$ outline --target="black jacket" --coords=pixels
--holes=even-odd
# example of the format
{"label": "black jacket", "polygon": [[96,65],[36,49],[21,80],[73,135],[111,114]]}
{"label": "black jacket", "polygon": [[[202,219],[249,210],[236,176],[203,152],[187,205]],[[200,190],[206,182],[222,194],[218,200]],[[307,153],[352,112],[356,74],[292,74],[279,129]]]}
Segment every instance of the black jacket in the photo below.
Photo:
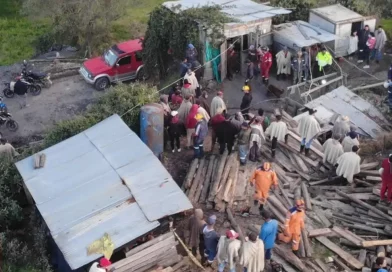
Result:
{"label": "black jacket", "polygon": [[371,30],[367,30],[363,29],[358,33],[358,44],[360,48],[364,48],[366,45],[366,43],[369,37],[370,31]]}
{"label": "black jacket", "polygon": [[183,124],[177,120],[179,119],[177,118],[176,117],[177,121],[175,122],[173,122],[173,117],[171,121],[170,119],[168,131],[170,136],[174,137],[175,136],[179,136],[182,134],[183,128]]}
{"label": "black jacket", "polygon": [[245,93],[242,99],[242,101],[240,107],[241,110],[248,109],[249,109],[249,108],[251,104],[252,99],[252,95],[249,93]]}
{"label": "black jacket", "polygon": [[230,121],[227,120],[223,122],[216,125],[215,132],[218,139],[218,142],[223,143],[233,143],[235,139],[235,135],[239,132],[238,131],[236,128]]}

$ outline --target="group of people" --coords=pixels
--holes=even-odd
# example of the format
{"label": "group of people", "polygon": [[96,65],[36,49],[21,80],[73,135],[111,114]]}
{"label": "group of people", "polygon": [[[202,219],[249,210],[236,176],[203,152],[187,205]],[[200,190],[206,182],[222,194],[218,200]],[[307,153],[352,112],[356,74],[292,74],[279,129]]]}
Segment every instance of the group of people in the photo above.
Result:
{"label": "group of people", "polygon": [[194,214],[189,220],[188,227],[188,246],[191,248],[193,255],[197,256],[198,250],[201,257],[202,263],[212,264],[216,260],[218,264],[218,271],[223,272],[226,266],[230,272],[235,272],[237,266],[243,267],[243,272],[262,272],[268,262],[271,266],[278,265],[271,261],[273,249],[277,238],[282,242],[292,242],[292,248],[294,253],[298,253],[301,231],[304,227],[304,209],[303,200],[298,200],[295,207],[291,208],[287,213],[285,227],[283,233],[278,233],[278,222],[272,218],[271,213],[265,210],[260,213],[264,221],[259,233],[250,232],[246,237],[239,237],[239,233],[231,229],[227,229],[224,235],[220,235],[215,229],[217,219],[216,215],[209,216],[205,222],[202,209],[195,209]]}
{"label": "group of people", "polygon": [[[309,79],[315,63],[317,63],[317,66],[314,70],[314,77],[322,76],[332,64],[332,56],[324,46],[320,45],[317,45],[311,48],[303,48],[297,52],[295,56],[292,56],[291,52],[286,46],[276,54],[277,74],[277,80],[286,79],[292,74],[293,85]],[[251,45],[248,50],[248,59],[246,60],[247,68],[247,78],[250,80],[260,72],[263,82],[267,84],[269,78],[270,70],[272,66],[272,55],[268,47],[260,47],[256,50],[254,45]]]}
{"label": "group of people", "polygon": [[380,24],[375,32],[371,32],[368,25],[364,25],[366,26],[358,32],[354,31],[350,37],[348,53],[351,59],[356,54],[358,58],[358,63],[362,63],[364,62],[367,64],[362,68],[366,69],[370,67],[370,61],[375,60],[377,64],[382,58],[383,54],[383,50],[385,46],[387,39],[386,33]]}

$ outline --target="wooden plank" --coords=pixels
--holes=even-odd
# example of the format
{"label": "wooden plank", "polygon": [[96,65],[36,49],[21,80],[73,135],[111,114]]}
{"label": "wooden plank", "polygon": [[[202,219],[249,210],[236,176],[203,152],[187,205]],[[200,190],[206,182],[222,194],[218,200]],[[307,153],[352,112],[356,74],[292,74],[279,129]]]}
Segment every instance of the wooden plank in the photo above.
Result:
{"label": "wooden plank", "polygon": [[309,171],[309,169],[301,158],[296,154],[292,154],[297,164],[298,165],[299,165],[302,171],[306,173],[310,172]]}
{"label": "wooden plank", "polygon": [[235,161],[229,173],[228,179],[224,193],[223,200],[226,202],[230,202],[230,200],[232,200],[233,195],[230,193],[234,190],[231,189],[236,186],[238,175],[239,166],[239,162],[237,161]]}
{"label": "wooden plank", "polygon": [[[324,154],[319,150],[312,145],[311,146],[310,150],[314,152],[318,157],[323,158]],[[291,131],[288,131],[289,136],[296,140],[298,143],[299,145],[302,140],[301,138],[300,140],[300,136],[297,135]]]}
{"label": "wooden plank", "polygon": [[309,194],[308,190],[305,183],[303,182],[302,181],[301,186],[302,195],[305,201],[305,206],[307,210],[311,211],[312,209],[311,198]]}
{"label": "wooden plank", "polygon": [[328,266],[323,262],[319,259],[317,258],[316,257],[315,261],[318,265],[323,271],[324,272],[330,272],[330,270]]}
{"label": "wooden plank", "polygon": [[314,237],[323,236],[327,236],[334,232],[329,228],[321,228],[323,229],[318,229],[308,230],[308,237],[312,238]]}
{"label": "wooden plank", "polygon": [[341,228],[337,226],[335,226],[331,229],[338,234],[343,238],[344,238],[357,245],[361,245],[361,243],[363,240],[363,239],[356,236],[356,235],[349,231]]}
{"label": "wooden plank", "polygon": [[198,159],[194,159],[191,163],[189,170],[184,180],[182,187],[183,191],[185,189],[189,189],[192,183],[192,181],[196,172],[199,161]]}
{"label": "wooden plank", "polygon": [[359,174],[357,175],[372,176],[380,176],[380,174],[378,170],[361,170]]}
{"label": "wooden plank", "polygon": [[168,232],[155,238],[136,247],[132,249],[126,253],[126,257],[128,257],[137,253],[143,250],[164,240],[169,239],[174,239],[174,236],[172,232]]}
{"label": "wooden plank", "polygon": [[346,272],[354,272],[342,262],[336,257],[333,257],[333,259],[336,265],[341,269]]}
{"label": "wooden plank", "polygon": [[388,215],[387,215],[383,212],[373,206],[370,205],[362,201],[350,196],[347,194],[337,190],[336,192],[340,195],[345,197],[354,202],[362,206],[367,209],[372,211],[381,216],[385,219],[389,221],[392,221],[392,217]]}
{"label": "wooden plank", "polygon": [[381,246],[392,245],[392,240],[372,240],[370,241],[362,241],[362,243],[361,243],[363,247],[367,248],[368,247],[377,246]]}
{"label": "wooden plank", "polygon": [[328,209],[332,209],[333,207],[334,206],[330,203],[326,201],[319,201],[312,199],[311,198],[311,202],[314,206],[315,205]]}
{"label": "wooden plank", "polygon": [[205,160],[204,159],[204,164],[202,168],[201,167],[202,166],[200,163],[201,174],[202,175],[196,175],[194,182],[197,182],[198,184],[197,188],[196,189],[195,194],[192,200],[190,201],[193,203],[198,203],[199,201],[200,196],[202,192],[204,184],[206,180],[206,177],[208,169],[208,165],[209,161]]}
{"label": "wooden plank", "polygon": [[368,181],[375,182],[381,182],[382,180],[380,176],[366,176],[366,180]]}
{"label": "wooden plank", "polygon": [[316,237],[317,240],[322,244],[328,248],[335,253],[344,260],[345,260],[350,267],[357,269],[361,269],[364,265],[360,262],[354,257],[353,256],[342,249],[334,243],[329,240],[328,238],[324,237]]}
{"label": "wooden plank", "polygon": [[308,238],[308,232],[304,229],[302,229],[301,232],[302,235],[301,236],[304,246],[306,254],[306,257],[310,258],[311,256],[312,258],[313,250],[311,244]]}
{"label": "wooden plank", "polygon": [[283,246],[285,245],[280,245],[276,244],[274,248],[274,252],[289,263],[301,271],[307,271],[306,267],[305,266],[302,262],[292,251],[292,250],[287,247]]}
{"label": "wooden plank", "polygon": [[332,226],[332,224],[329,220],[325,215],[324,211],[323,211],[320,209],[316,209],[316,214],[319,218],[323,224],[324,226],[328,228]]}
{"label": "wooden plank", "polygon": [[219,157],[215,174],[212,178],[210,188],[210,192],[208,197],[208,201],[213,202],[218,191],[219,184],[221,179],[224,167],[226,163],[226,160],[228,156],[228,154],[227,150]]}
{"label": "wooden plank", "polygon": [[188,193],[188,199],[194,204],[198,203],[195,200],[195,199],[197,188],[204,182],[201,178],[204,172],[205,159],[201,159],[199,163],[199,165],[197,169],[196,174],[194,178]]}
{"label": "wooden plank", "polygon": [[212,176],[213,170],[215,169],[216,165],[216,161],[217,161],[215,156],[211,156],[210,159],[208,166],[206,177],[204,182],[203,187],[199,200],[200,203],[205,203],[208,193],[208,191],[210,187]]}
{"label": "wooden plank", "polygon": [[369,163],[365,163],[360,165],[360,169],[361,171],[364,170],[370,170],[374,169],[379,166],[379,163],[377,162],[371,162]]}
{"label": "wooden plank", "polygon": [[316,160],[312,160],[311,158],[304,155],[300,153],[299,152],[299,145],[298,148],[294,148],[288,141],[288,144],[283,143],[279,143],[280,145],[281,146],[294,153],[298,156],[305,162],[309,164],[314,167],[317,167],[319,164],[320,163]]}
{"label": "wooden plank", "polygon": [[239,237],[243,245],[245,242],[245,237],[240,227],[236,221],[230,208],[226,208],[227,215],[231,225],[235,231],[239,234]]}

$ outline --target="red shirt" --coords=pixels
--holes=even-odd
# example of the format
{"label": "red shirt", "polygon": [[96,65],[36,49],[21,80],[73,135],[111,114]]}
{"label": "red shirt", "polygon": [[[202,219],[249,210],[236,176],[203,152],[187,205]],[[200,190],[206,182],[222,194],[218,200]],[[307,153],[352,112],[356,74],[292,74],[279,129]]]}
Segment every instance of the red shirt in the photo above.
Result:
{"label": "red shirt", "polygon": [[181,96],[181,95],[172,94],[171,100],[172,104],[180,105],[182,103],[183,99]]}
{"label": "red shirt", "polygon": [[265,67],[271,67],[272,65],[272,54],[269,52],[265,52],[262,56],[261,61],[261,65]]}

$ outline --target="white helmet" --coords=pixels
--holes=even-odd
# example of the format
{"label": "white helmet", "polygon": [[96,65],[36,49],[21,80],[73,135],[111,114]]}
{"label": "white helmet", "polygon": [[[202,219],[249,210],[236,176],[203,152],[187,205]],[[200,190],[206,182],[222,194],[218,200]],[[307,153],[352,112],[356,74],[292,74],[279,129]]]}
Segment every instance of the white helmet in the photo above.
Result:
{"label": "white helmet", "polygon": [[385,89],[389,88],[389,81],[388,83],[387,81],[383,83],[384,88],[387,88]]}

